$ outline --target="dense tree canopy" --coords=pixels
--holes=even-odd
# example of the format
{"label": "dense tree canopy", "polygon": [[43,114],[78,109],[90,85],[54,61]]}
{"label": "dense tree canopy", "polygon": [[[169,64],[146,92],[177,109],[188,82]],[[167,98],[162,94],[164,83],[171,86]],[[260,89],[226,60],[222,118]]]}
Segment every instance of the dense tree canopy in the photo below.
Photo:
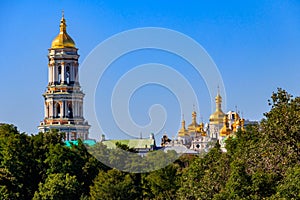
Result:
{"label": "dense tree canopy", "polygon": [[57,199],[72,200],[78,198],[79,195],[80,197],[79,187],[80,187],[79,183],[76,178],[76,176],[70,176],[69,173],[63,174],[65,173],[53,173],[55,174],[51,174],[46,178],[45,183],[39,183],[39,187],[38,191],[35,192],[33,200],[38,200]]}
{"label": "dense tree canopy", "polygon": [[[39,133],[31,136],[24,133],[20,133],[14,125],[0,125],[0,199],[300,199],[300,97],[294,98],[284,90],[278,89],[277,93],[273,93],[269,101],[270,111],[264,114],[265,118],[257,125],[246,126],[246,130],[237,132],[235,137],[229,138],[226,142],[227,153],[222,152],[218,143],[206,154],[199,156],[184,155],[176,160],[177,155],[173,152],[153,151],[143,159],[125,145],[118,144],[119,148],[110,152],[103,144],[99,143],[93,147],[86,148],[80,140],[77,146],[66,147],[62,141],[63,135],[54,130],[47,133]],[[122,172],[109,166],[121,168],[131,172]],[[100,160],[110,165],[107,166],[98,161]]]}

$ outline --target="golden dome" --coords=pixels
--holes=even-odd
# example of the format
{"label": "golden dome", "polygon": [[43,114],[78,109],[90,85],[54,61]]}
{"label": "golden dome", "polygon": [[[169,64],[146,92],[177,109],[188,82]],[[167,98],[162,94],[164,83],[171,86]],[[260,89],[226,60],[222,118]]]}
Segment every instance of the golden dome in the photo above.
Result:
{"label": "golden dome", "polygon": [[75,43],[71,37],[67,34],[66,29],[66,25],[65,20],[63,15],[62,18],[60,22],[60,32],[57,36],[52,42],[51,48],[55,49],[62,48],[70,47],[71,48],[75,48]]}
{"label": "golden dome", "polygon": [[226,136],[230,134],[231,132],[231,130],[228,125],[229,125],[228,122],[228,118],[226,114],[223,119],[224,124],[221,130],[220,131],[220,136]]}
{"label": "golden dome", "polygon": [[221,124],[223,121],[223,119],[225,115],[222,110],[221,107],[222,102],[222,98],[219,93],[219,91],[215,99],[216,105],[216,111],[211,115],[209,119],[211,123]]}
{"label": "golden dome", "polygon": [[204,130],[204,123],[201,122],[197,128],[196,127],[196,132],[201,134],[201,136],[206,136],[207,135],[205,131]]}
{"label": "golden dome", "polygon": [[226,136],[230,134],[230,133],[225,126],[221,128],[223,129],[220,130],[220,136]]}
{"label": "golden dome", "polygon": [[215,122],[222,123],[223,119],[225,115],[221,110],[218,110],[216,111],[211,115],[209,119],[211,123],[212,122]]}
{"label": "golden dome", "polygon": [[192,113],[192,123],[188,125],[188,129],[191,131],[195,131],[195,128],[199,126],[200,125],[196,122],[197,114],[194,110]]}
{"label": "golden dome", "polygon": [[181,124],[182,124],[181,128],[178,132],[178,136],[186,136],[187,135],[187,131],[185,127],[185,121],[183,118]]}

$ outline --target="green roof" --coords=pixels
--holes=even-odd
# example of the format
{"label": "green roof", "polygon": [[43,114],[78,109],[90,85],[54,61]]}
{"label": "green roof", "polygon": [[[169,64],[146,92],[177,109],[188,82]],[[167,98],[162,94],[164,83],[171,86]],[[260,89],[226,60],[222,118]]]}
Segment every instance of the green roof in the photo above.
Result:
{"label": "green roof", "polygon": [[122,144],[126,145],[130,148],[138,149],[147,148],[151,148],[155,146],[155,140],[153,139],[130,139],[126,140],[106,140],[101,142],[109,148],[112,149],[116,148],[116,143],[118,142]]}
{"label": "green roof", "polygon": [[[67,140],[69,141],[65,141],[65,145],[68,147],[72,147],[70,146],[75,145],[77,146],[78,144],[78,140]],[[96,144],[96,141],[94,140],[85,140],[84,139],[83,144],[90,146],[92,146]]]}

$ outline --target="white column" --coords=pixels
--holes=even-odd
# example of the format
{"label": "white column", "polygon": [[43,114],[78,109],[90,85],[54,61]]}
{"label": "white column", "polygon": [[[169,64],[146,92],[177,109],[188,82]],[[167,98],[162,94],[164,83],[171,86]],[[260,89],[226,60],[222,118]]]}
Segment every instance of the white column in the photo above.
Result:
{"label": "white column", "polygon": [[75,117],[78,117],[78,112],[77,101],[74,102],[75,112]]}
{"label": "white column", "polygon": [[74,80],[75,82],[79,82],[78,72],[78,68],[76,64],[74,67]]}
{"label": "white column", "polygon": [[44,114],[45,112],[44,116],[45,118],[49,117],[47,115],[48,112],[47,111],[47,102],[45,102],[44,109]]}
{"label": "white column", "polygon": [[65,115],[65,103],[66,102],[62,101],[62,107],[61,105],[62,108],[61,117],[64,117]]}
{"label": "white column", "polygon": [[51,103],[52,117],[55,117],[56,115],[55,103],[53,100]]}
{"label": "white column", "polygon": [[75,119],[76,115],[76,110],[75,105],[75,101],[72,101],[72,106],[73,116]]}
{"label": "white column", "polygon": [[53,65],[52,68],[51,72],[52,74],[52,83],[54,83],[55,79],[55,65]]}
{"label": "white column", "polygon": [[52,81],[51,82],[52,78],[52,68],[51,64],[48,68],[48,83],[50,84]]}
{"label": "white column", "polygon": [[51,84],[53,81],[53,71],[52,73],[53,69],[53,67],[52,64],[49,68],[49,83]]}
{"label": "white column", "polygon": [[49,103],[49,117],[53,116],[52,115],[52,105],[51,107],[52,103],[50,101]]}
{"label": "white column", "polygon": [[56,82],[57,80],[57,67],[55,64],[53,67],[53,82]]}
{"label": "white column", "polygon": [[64,109],[63,111],[63,109],[64,107],[62,102],[60,105],[60,118],[64,117],[63,116]]}
{"label": "white column", "polygon": [[64,83],[65,81],[65,63],[61,64],[61,83]]}
{"label": "white column", "polygon": [[80,118],[82,116],[81,111],[81,102],[78,102],[78,114]]}
{"label": "white column", "polygon": [[81,116],[80,115],[79,110],[79,102],[77,100],[76,103],[77,117]]}

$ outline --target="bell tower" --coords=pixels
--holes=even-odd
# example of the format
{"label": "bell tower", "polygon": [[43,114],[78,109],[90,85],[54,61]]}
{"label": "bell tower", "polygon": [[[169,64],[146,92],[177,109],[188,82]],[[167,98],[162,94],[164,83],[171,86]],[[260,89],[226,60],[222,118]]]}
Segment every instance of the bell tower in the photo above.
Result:
{"label": "bell tower", "polygon": [[45,132],[51,129],[55,129],[65,133],[65,140],[75,140],[79,138],[83,140],[88,139],[89,130],[90,126],[83,116],[83,102],[84,94],[81,89],[79,82],[78,66],[79,68],[78,60],[79,56],[77,52],[78,50],[75,46],[75,44],[71,37],[67,34],[66,27],[66,22],[63,14],[60,24],[60,32],[57,37],[53,41],[48,54],[48,85],[46,91],[43,95],[45,100],[44,106],[45,110],[44,119],[37,128],[42,132]]}

